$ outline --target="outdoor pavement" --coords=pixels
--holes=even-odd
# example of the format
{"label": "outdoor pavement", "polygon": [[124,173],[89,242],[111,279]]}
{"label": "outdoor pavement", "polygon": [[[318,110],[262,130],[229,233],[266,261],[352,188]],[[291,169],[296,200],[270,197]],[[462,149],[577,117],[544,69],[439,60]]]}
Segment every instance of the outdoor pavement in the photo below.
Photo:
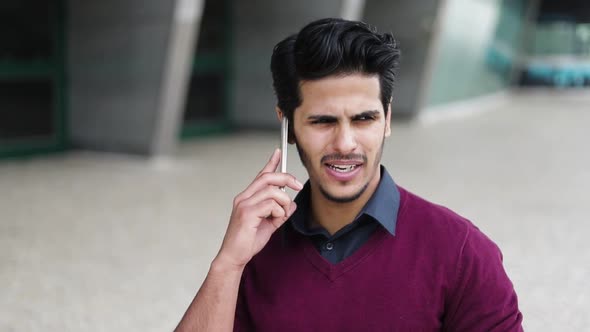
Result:
{"label": "outdoor pavement", "polygon": [[[0,331],[169,331],[173,329],[200,285],[219,246],[230,214],[233,197],[247,186],[279,143],[278,132],[247,132],[217,137],[209,137],[183,143],[175,158],[157,159],[76,151],[58,155],[0,162]],[[564,92],[540,91],[513,94],[507,104],[468,115],[430,121],[394,123],[392,136],[386,141],[383,162],[399,185],[430,200],[447,206],[470,219],[495,241],[503,251],[505,266],[517,290],[526,331],[590,331],[590,242],[586,237],[590,232],[590,91]],[[291,146],[289,169],[301,179],[306,179],[295,149]]]}

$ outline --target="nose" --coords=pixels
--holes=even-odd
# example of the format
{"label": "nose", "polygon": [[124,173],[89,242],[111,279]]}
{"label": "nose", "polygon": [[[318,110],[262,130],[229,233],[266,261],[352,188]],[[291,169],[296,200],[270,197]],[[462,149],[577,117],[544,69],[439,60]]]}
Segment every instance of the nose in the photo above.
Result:
{"label": "nose", "polygon": [[354,131],[350,126],[344,124],[339,126],[336,132],[333,145],[336,152],[346,155],[354,152],[357,147],[357,143]]}

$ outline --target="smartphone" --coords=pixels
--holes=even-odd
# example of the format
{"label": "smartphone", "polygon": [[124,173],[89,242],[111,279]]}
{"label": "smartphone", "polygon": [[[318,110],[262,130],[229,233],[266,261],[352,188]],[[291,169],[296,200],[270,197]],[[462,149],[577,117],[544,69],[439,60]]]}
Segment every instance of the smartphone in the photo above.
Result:
{"label": "smartphone", "polygon": [[[286,173],[287,171],[287,154],[288,132],[288,120],[286,116],[282,116],[281,129],[281,155],[280,172],[282,173]],[[285,191],[285,187],[281,187],[281,190]]]}

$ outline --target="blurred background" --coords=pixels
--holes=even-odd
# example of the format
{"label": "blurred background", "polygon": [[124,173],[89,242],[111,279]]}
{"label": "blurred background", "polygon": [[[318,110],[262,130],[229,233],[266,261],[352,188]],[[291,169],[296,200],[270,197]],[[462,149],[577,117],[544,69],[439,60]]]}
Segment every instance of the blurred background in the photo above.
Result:
{"label": "blurred background", "polygon": [[[527,331],[590,331],[590,285],[590,246],[587,241],[590,179],[590,2],[582,0],[394,0],[256,1],[212,0],[136,1],[3,0],[0,4],[0,331],[155,331],[172,330],[198,289],[222,240],[234,196],[247,186],[280,141],[269,67],[273,45],[315,18],[334,17],[363,20],[397,37],[403,53],[393,101],[393,133],[385,147],[383,162],[400,185],[428,199],[447,206],[472,220],[502,248],[505,265],[518,293]],[[289,169],[302,180],[307,178],[292,146]]]}

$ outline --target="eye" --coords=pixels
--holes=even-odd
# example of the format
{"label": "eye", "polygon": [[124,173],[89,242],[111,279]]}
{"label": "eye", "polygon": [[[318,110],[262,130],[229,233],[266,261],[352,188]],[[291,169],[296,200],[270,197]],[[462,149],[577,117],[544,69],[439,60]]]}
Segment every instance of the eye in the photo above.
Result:
{"label": "eye", "polygon": [[311,124],[328,124],[336,122],[336,119],[327,117],[321,117],[310,121]]}
{"label": "eye", "polygon": [[375,120],[375,116],[371,115],[360,115],[362,116],[355,117],[355,119],[353,120],[358,121],[365,122]]}

